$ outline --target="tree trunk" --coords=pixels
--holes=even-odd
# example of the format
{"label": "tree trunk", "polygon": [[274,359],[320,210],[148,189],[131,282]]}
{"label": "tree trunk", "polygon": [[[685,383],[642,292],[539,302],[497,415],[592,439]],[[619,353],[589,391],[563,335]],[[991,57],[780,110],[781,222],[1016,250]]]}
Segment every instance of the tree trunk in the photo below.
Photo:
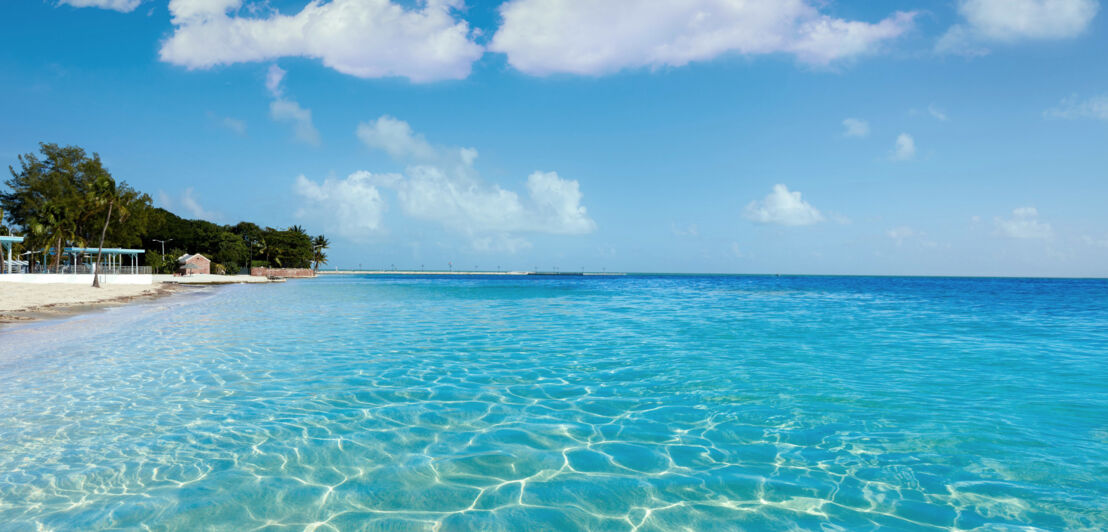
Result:
{"label": "tree trunk", "polygon": [[60,265],[63,251],[61,246],[62,244],[62,239],[59,235],[56,240],[57,244],[55,248],[55,254],[53,267],[56,274],[60,268]]}
{"label": "tree trunk", "polygon": [[102,231],[101,237],[94,269],[93,287],[100,288],[99,279],[98,275],[104,240],[106,235],[106,231],[108,227],[114,203],[114,199],[109,202],[109,207],[104,225]]}

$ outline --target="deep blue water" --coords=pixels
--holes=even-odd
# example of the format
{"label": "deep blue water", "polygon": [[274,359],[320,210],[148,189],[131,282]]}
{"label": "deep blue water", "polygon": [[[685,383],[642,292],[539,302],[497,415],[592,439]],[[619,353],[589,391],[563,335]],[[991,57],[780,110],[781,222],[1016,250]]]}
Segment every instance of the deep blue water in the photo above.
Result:
{"label": "deep blue water", "polygon": [[673,276],[562,278],[335,277],[278,284],[210,289],[52,322],[0,329],[0,530],[138,528],[168,529],[511,530],[761,530],[1108,529],[1108,282],[1102,280]]}

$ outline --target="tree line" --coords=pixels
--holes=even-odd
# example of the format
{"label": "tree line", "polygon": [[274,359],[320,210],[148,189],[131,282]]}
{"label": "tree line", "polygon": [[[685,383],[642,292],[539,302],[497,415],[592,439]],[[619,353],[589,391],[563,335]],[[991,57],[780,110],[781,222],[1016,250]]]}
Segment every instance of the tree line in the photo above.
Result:
{"label": "tree line", "polygon": [[145,249],[144,260],[156,272],[169,273],[177,269],[177,258],[186,253],[200,253],[212,260],[212,273],[235,273],[253,266],[292,268],[317,268],[327,262],[326,250],[330,243],[324,235],[311,236],[299,225],[280,230],[244,221],[234,225],[220,225],[208,221],[184,219],[164,209],[153,206],[150,196],[111,176],[96,153],[89,155],[82,147],[42,143],[38,154],[29,153],[18,156],[18,168],[9,165],[11,177],[5,182],[7,189],[0,192],[0,233],[24,236],[24,242],[15,250],[25,259],[57,268],[63,260],[60,250],[66,247],[112,247]]}

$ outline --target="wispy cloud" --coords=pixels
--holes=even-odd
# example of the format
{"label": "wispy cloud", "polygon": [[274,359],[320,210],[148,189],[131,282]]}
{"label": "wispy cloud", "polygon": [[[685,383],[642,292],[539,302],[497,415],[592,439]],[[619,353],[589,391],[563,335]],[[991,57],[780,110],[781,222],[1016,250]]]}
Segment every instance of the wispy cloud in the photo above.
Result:
{"label": "wispy cloud", "polygon": [[945,111],[941,109],[934,104],[930,104],[927,110],[929,115],[936,119],[940,121],[945,122],[949,120],[949,118]]}
{"label": "wispy cloud", "polygon": [[292,124],[295,138],[300,141],[315,146],[321,145],[320,135],[313,122],[311,110],[301,107],[298,102],[285,97],[283,87],[283,81],[287,72],[276,65],[271,65],[267,71],[266,88],[273,98],[270,104],[270,116],[274,121]]}
{"label": "wispy cloud", "polygon": [[163,191],[158,191],[158,200],[162,207],[181,216],[191,219],[198,219],[216,222],[223,218],[219,213],[208,210],[201,205],[196,195],[193,187],[187,187],[179,197],[175,197]]}
{"label": "wispy cloud", "polygon": [[847,118],[842,121],[843,129],[844,127],[843,135],[846,137],[865,137],[869,135],[870,131],[870,127],[868,122],[864,120],[855,118]]}
{"label": "wispy cloud", "polygon": [[1108,120],[1108,95],[1103,95],[1082,99],[1075,95],[1063,99],[1057,106],[1044,111],[1044,117],[1052,119],[1089,119]]}
{"label": "wispy cloud", "polygon": [[1054,236],[1053,230],[1050,224],[1039,220],[1039,213],[1035,207],[1021,207],[1013,210],[1011,218],[1004,218],[998,217],[994,218],[994,224],[999,235],[1011,238],[1024,239],[1048,239]]}
{"label": "wispy cloud", "polygon": [[59,3],[69,5],[75,7],[91,7],[112,10],[127,13],[131,12],[141,4],[143,0],[59,0]]}

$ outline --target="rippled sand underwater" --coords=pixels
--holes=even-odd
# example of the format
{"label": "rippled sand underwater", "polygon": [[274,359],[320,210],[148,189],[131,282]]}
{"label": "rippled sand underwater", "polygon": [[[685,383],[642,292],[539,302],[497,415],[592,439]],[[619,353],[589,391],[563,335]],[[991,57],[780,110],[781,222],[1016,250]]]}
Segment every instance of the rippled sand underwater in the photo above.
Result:
{"label": "rippled sand underwater", "polygon": [[1108,529],[1108,281],[752,277],[496,278],[460,279],[350,276],[211,290],[64,320],[0,330],[0,530],[191,529],[440,530],[931,530]]}

